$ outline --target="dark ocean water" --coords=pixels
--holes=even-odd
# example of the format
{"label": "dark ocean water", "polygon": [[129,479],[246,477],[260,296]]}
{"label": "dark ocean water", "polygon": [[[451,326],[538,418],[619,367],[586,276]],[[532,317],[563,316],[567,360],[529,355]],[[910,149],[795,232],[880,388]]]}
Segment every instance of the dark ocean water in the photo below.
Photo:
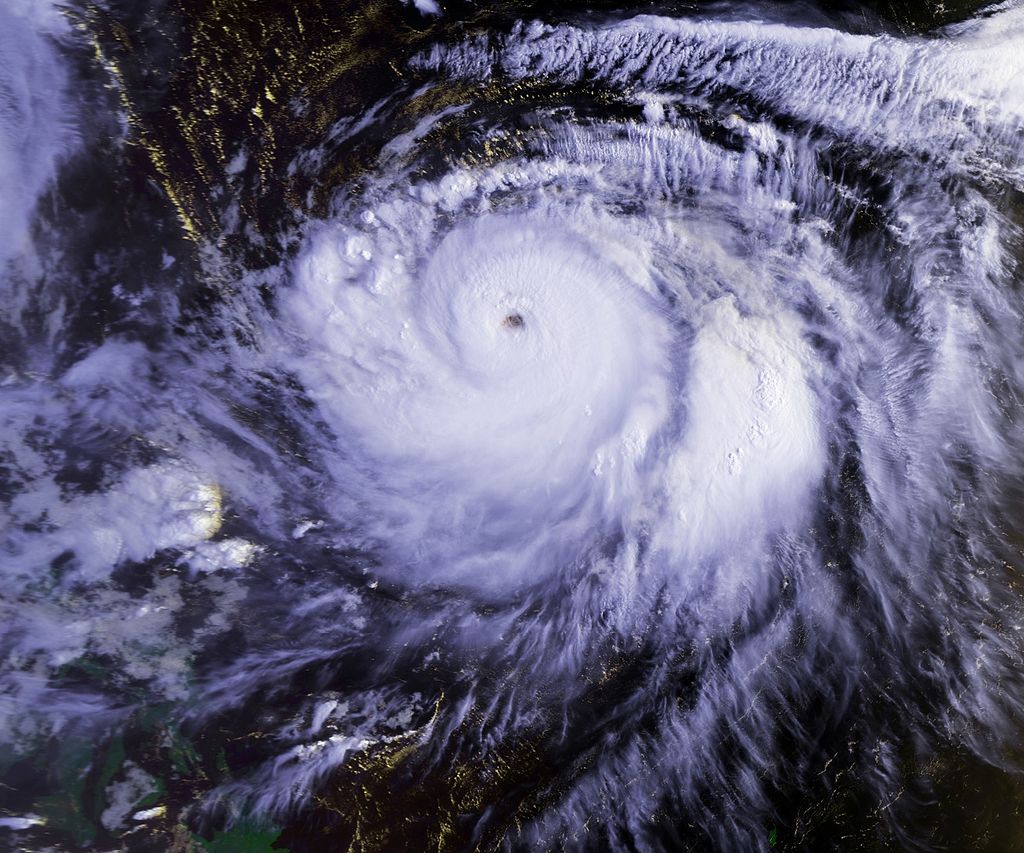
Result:
{"label": "dark ocean water", "polygon": [[1021,399],[1024,365],[1020,296],[1024,175],[1024,9],[1017,4],[605,4],[121,2],[61,6],[17,1],[0,10],[0,280],[7,309],[0,317],[0,846],[15,850],[1016,850],[1022,837]]}

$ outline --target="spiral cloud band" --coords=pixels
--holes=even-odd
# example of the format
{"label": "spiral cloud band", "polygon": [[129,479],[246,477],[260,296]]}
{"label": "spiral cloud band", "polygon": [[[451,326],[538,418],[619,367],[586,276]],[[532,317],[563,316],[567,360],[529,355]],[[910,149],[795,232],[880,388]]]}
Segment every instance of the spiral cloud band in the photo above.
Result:
{"label": "spiral cloud band", "polygon": [[[291,850],[406,848],[427,836],[439,850],[830,849],[847,838],[866,848],[928,849],[955,831],[974,778],[1016,788],[1023,680],[1020,587],[1024,10],[1012,3],[923,36],[880,34],[827,13],[710,7],[676,16],[571,15],[444,28],[446,3],[402,8],[428,35],[393,66],[398,83],[362,111],[330,114],[314,144],[290,152],[281,175],[308,182],[276,212],[281,234],[256,233],[242,189],[269,180],[263,152],[244,140],[232,151],[212,197],[221,205],[220,237],[200,239],[191,268],[160,246],[155,283],[123,298],[132,324],[43,368],[16,370],[2,386],[5,464],[15,475],[2,577],[24,605],[8,605],[2,738],[23,761],[64,727],[99,742],[128,726],[129,760],[104,780],[95,838],[122,837],[153,791],[174,789],[157,818],[140,817],[155,839],[179,826],[208,838],[263,826]],[[19,832],[56,835],[43,804],[19,806]],[[287,107],[296,122],[314,108],[297,96]]]}

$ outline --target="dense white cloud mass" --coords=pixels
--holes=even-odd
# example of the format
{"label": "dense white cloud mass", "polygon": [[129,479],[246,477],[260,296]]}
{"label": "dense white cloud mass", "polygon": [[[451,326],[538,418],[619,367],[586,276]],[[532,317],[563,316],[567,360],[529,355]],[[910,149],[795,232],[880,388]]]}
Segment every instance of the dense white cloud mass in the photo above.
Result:
{"label": "dense white cloud mass", "polygon": [[53,178],[56,164],[70,149],[73,139],[69,123],[70,108],[65,99],[65,76],[50,40],[64,32],[63,21],[50,3],[41,0],[37,3],[10,3],[0,10],[0,226],[0,263],[4,264],[31,248],[30,230],[34,208],[41,193]]}

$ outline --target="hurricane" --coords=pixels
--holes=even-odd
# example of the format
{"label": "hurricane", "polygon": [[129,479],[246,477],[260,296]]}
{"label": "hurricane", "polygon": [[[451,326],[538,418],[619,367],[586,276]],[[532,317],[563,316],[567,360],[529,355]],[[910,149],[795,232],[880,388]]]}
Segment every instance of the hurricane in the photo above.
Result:
{"label": "hurricane", "polygon": [[231,3],[14,5],[0,14],[0,153],[3,375],[0,379],[0,608],[0,839],[21,850],[1004,850],[1019,845],[1024,697],[1022,471],[1024,168],[1024,8],[1014,1],[909,23],[851,4],[660,4],[656,6],[412,3]]}

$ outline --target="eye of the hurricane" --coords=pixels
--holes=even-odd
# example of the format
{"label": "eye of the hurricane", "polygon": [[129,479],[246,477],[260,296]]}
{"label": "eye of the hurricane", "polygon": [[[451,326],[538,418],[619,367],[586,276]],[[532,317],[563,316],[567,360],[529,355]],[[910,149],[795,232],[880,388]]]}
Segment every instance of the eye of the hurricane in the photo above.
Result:
{"label": "eye of the hurricane", "polygon": [[511,330],[521,329],[525,324],[525,320],[521,314],[517,312],[512,312],[505,315],[501,322],[502,327]]}

